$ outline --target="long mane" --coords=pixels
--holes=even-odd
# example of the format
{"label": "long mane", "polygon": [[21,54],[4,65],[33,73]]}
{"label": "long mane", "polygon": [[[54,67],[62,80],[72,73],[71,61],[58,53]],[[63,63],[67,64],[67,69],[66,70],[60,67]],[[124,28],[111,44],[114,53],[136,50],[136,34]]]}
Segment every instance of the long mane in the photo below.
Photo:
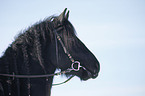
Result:
{"label": "long mane", "polygon": [[27,29],[20,33],[15,40],[11,45],[12,49],[19,54],[19,52],[21,53],[20,51],[22,51],[22,55],[23,55],[25,65],[28,66],[30,55],[32,56],[32,59],[38,60],[39,63],[43,69],[44,71],[43,59],[42,54],[42,50],[45,50],[42,48],[45,48],[46,44],[46,42],[49,42],[47,38],[49,38],[53,37],[48,35],[53,33],[52,32],[53,25],[51,21],[51,18],[45,20],[35,24]]}
{"label": "long mane", "polygon": [[[30,61],[29,63],[30,55],[32,58],[30,59],[34,59],[38,61],[44,71],[45,69],[45,68],[43,64],[44,62],[42,55],[43,54],[42,50],[45,50],[46,46],[49,46],[50,42],[54,39],[54,34],[53,30],[59,25],[58,22],[53,22],[55,21],[53,20],[58,18],[54,16],[52,16],[42,21],[38,22],[26,29],[22,32],[16,37],[14,42],[10,46],[12,50],[13,50],[18,54],[22,55],[24,60],[23,59],[25,66],[29,66]],[[66,30],[61,31],[62,33],[62,38],[65,45],[68,49],[71,48],[71,45],[74,44],[75,41],[69,39],[73,39],[73,36],[76,36],[76,33],[74,28],[72,24],[67,20],[66,20],[63,25],[63,28]]]}

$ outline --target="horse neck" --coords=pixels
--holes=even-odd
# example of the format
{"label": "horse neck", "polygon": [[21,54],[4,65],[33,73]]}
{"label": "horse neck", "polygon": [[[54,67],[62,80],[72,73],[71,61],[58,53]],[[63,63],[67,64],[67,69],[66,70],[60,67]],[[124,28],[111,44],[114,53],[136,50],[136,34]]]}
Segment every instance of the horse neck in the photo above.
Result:
{"label": "horse neck", "polygon": [[[14,86],[8,85],[12,87],[8,88],[6,87],[4,88],[6,93],[13,92],[15,93],[11,93],[11,96],[26,96],[26,94],[32,96],[50,96],[51,92],[52,83],[53,79],[53,77],[47,77],[49,78],[44,78],[28,79],[20,79],[16,78],[13,80],[11,81],[15,84],[12,85]],[[15,56],[16,53],[15,52],[10,46],[5,52],[5,53],[0,59],[0,73],[11,74],[13,73],[18,74],[27,74],[27,72],[22,72],[22,68],[23,69],[26,67],[22,64],[24,64],[23,56]],[[35,74],[39,75],[41,74],[45,74],[41,67],[39,63],[38,65],[39,62],[37,62],[34,60],[30,60],[29,65],[31,67],[29,71],[29,74]],[[46,74],[50,74],[54,73],[55,69],[51,64],[45,64],[46,66],[44,67],[47,67],[46,70],[47,73]],[[3,86],[7,86],[7,83],[5,82]],[[22,67],[23,65],[24,67],[24,68]],[[30,58],[32,58],[31,56]],[[49,63],[48,61],[47,63]],[[16,95],[13,95],[14,94]]]}

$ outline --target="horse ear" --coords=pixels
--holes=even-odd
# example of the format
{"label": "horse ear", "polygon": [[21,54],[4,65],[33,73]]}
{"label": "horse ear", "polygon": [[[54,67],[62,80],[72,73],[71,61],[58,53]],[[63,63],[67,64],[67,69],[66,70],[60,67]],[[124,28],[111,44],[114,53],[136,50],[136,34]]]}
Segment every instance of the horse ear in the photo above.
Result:
{"label": "horse ear", "polygon": [[70,13],[69,9],[65,17],[65,19],[67,19],[68,21],[69,15],[69,11]]}
{"label": "horse ear", "polygon": [[[58,20],[60,20],[60,22],[62,22],[67,19],[68,20],[68,17],[69,17],[69,11],[67,12],[67,14],[66,14],[67,8],[64,9],[64,11],[58,16]],[[65,14],[66,14],[66,15]]]}

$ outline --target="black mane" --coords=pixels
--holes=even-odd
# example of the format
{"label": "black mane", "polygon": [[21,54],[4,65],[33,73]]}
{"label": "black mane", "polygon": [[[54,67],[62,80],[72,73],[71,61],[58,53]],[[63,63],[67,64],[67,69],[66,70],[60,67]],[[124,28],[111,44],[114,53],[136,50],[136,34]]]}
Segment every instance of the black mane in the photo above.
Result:
{"label": "black mane", "polygon": [[[38,60],[41,65],[42,68],[44,69],[42,53],[42,50],[44,50],[52,40],[53,38],[54,40],[54,32],[53,32],[56,27],[57,26],[61,24],[59,22],[55,22],[55,18],[56,19],[58,18],[55,16],[51,16],[42,21],[38,22],[31,26],[27,29],[26,29],[17,36],[15,40],[11,45],[10,47],[17,52],[21,51],[25,54],[23,54],[25,60],[24,60],[26,64],[29,63],[29,55],[32,55],[33,59]],[[65,45],[68,49],[71,48],[72,43],[76,43],[72,41],[74,40],[67,40],[71,38],[72,38],[77,35],[76,34],[75,30],[72,24],[67,20],[63,23],[65,24],[65,29],[68,31],[63,31],[62,39],[63,39]],[[67,42],[70,41],[72,42]],[[27,66],[29,66],[28,64]]]}

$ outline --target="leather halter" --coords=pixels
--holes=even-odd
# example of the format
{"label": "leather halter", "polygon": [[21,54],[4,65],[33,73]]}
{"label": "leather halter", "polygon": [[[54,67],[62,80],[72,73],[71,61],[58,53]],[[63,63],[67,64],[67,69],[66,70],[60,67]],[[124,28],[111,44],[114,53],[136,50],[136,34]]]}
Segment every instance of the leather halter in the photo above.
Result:
{"label": "leather halter", "polygon": [[[79,61],[75,61],[67,50],[61,38],[57,32],[58,31],[60,31],[62,27],[58,26],[61,27],[53,30],[55,31],[53,31],[55,35],[55,38],[57,38],[56,42],[58,41],[57,40],[59,41],[65,53],[68,57],[72,63],[71,68],[69,68],[63,71],[56,73],[52,74],[38,75],[16,75],[13,71],[13,74],[1,74],[0,72],[0,76],[9,77],[13,78],[14,81],[14,78],[30,78],[28,79],[33,78],[43,78],[41,77],[45,78],[48,77],[55,76],[63,74],[68,73],[72,71],[79,71],[80,69],[81,68],[82,68],[87,71],[85,67],[81,66]],[[58,85],[66,83],[68,81],[73,77],[75,76],[71,76],[69,79],[61,83],[57,84],[52,84],[54,85]],[[56,51],[56,55],[59,55],[57,53]],[[57,47],[57,43],[56,43],[56,47]]]}

